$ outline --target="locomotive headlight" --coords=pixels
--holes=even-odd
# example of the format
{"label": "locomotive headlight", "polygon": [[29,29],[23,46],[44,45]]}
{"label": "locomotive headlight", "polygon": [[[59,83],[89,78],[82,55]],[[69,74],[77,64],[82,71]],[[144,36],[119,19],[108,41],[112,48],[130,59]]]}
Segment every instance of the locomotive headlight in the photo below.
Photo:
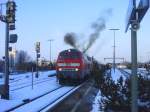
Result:
{"label": "locomotive headlight", "polygon": [[77,68],[75,68],[75,71],[79,71],[79,69]]}
{"label": "locomotive headlight", "polygon": [[62,68],[57,69],[60,71],[62,71]]}

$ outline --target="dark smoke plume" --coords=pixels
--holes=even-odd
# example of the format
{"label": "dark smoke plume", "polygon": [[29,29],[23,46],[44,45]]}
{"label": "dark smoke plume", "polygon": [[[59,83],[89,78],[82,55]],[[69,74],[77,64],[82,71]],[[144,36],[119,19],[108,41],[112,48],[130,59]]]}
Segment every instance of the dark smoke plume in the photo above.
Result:
{"label": "dark smoke plume", "polygon": [[106,23],[107,17],[111,15],[112,11],[111,9],[107,10],[104,12],[106,14],[102,16],[103,17],[98,18],[98,20],[91,25],[91,28],[95,31],[90,35],[89,40],[87,47],[83,50],[84,53],[88,51],[89,47],[90,49],[91,47],[95,42],[98,38],[100,34],[106,27]]}
{"label": "dark smoke plume", "polygon": [[64,41],[68,44],[75,48],[77,48],[76,41],[76,34],[74,33],[67,33],[64,37]]}
{"label": "dark smoke plume", "polygon": [[84,46],[86,42],[85,42],[81,45],[82,44],[77,42],[80,42],[78,41],[77,40],[77,35],[74,33],[67,33],[64,37],[65,44],[66,43],[70,45],[76,49],[80,49],[81,46],[83,46],[84,48],[83,49],[83,53],[86,53],[89,49],[93,45],[100,35],[100,34],[106,27],[107,18],[112,14],[112,9],[107,9],[109,10],[105,10],[97,20],[93,23],[92,23],[91,27],[93,30],[94,31],[90,34],[87,45],[85,46],[87,47],[85,47]]}

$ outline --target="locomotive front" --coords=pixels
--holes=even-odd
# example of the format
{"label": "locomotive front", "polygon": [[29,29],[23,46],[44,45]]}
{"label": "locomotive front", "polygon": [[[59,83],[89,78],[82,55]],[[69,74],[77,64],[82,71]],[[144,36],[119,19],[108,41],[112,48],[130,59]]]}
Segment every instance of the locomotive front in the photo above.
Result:
{"label": "locomotive front", "polygon": [[84,61],[82,55],[83,54],[79,51],[75,49],[71,49],[67,50],[60,52],[58,57],[56,67],[57,77],[60,83],[61,82],[68,80],[67,81],[77,80],[77,81],[84,78],[84,75],[83,71],[84,73],[83,67],[84,69]]}

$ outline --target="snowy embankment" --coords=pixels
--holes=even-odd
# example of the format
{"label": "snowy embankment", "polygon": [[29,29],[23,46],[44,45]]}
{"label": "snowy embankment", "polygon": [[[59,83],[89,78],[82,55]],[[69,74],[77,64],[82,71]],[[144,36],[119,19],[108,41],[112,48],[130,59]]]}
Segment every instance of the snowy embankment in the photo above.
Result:
{"label": "snowy embankment", "polygon": [[[33,87],[32,84],[32,73],[19,74],[10,76],[10,100],[8,100],[0,99],[0,112],[2,112],[21,104],[21,103],[25,103],[22,101],[28,99],[31,100],[47,92],[57,88],[61,86],[56,82],[56,76],[50,77],[47,76],[52,75],[56,73],[56,71],[48,71],[46,72],[40,72],[39,78],[33,78]],[[43,81],[39,83],[37,83],[35,82],[41,80]],[[20,87],[18,89],[14,90],[11,89],[18,88],[16,87]],[[21,87],[22,85],[22,89]],[[25,85],[27,86],[24,86]]]}
{"label": "snowy embankment", "polygon": [[[32,73],[30,72],[26,72],[28,73],[16,74],[18,73],[9,76],[9,80],[10,78],[9,82],[11,86],[13,82],[15,84],[16,84],[20,82],[22,83],[28,81],[32,82],[27,78],[31,78],[30,79],[32,78]],[[41,78],[43,78],[49,76],[47,75],[52,75],[56,73],[56,71],[54,70],[49,71],[39,72],[40,79]],[[0,79],[0,85],[3,84],[4,84],[4,73],[0,73],[1,78]],[[35,80],[38,78],[35,78],[35,72],[33,72],[33,76]]]}
{"label": "snowy embankment", "polygon": [[122,72],[118,69],[113,70],[115,69],[111,69],[111,76],[114,81],[117,82],[117,80],[121,77],[124,79],[122,80],[126,79],[126,78]]}
{"label": "snowy embankment", "polygon": [[147,70],[144,68],[138,68],[139,73],[146,78],[150,79],[150,70],[149,69]]}
{"label": "snowy embankment", "polygon": [[91,112],[100,112],[100,106],[101,96],[101,92],[99,91],[96,96],[94,101],[93,104]]}
{"label": "snowy embankment", "polygon": [[3,84],[4,84],[4,82],[3,73],[0,73],[0,85]]}
{"label": "snowy embankment", "polygon": [[[150,79],[150,70],[146,70],[145,68],[138,68],[138,72],[136,73],[140,74],[146,78]],[[124,69],[127,73],[131,74],[131,69]]]}
{"label": "snowy embankment", "polygon": [[44,96],[45,97],[42,97],[34,101],[22,106],[21,107],[16,109],[13,111],[11,112],[28,112],[30,109],[30,112],[35,112],[39,111],[46,106],[50,104],[56,100],[67,92],[71,90],[73,87],[65,87],[61,88]]}
{"label": "snowy embankment", "polygon": [[[101,95],[101,91],[100,89],[96,96],[94,101],[93,104],[91,112],[104,112],[100,109],[103,109],[104,105],[101,101],[101,99],[108,99],[106,97]],[[120,71],[119,69],[114,69],[116,70],[113,69],[111,69],[107,71],[106,74],[107,76],[111,75],[112,80],[115,81],[116,84],[117,82],[120,78],[121,77],[122,77],[124,81],[126,78],[125,74]]]}
{"label": "snowy embankment", "polygon": [[[104,76],[107,79],[103,82],[105,83],[100,83],[104,86],[100,86],[101,89],[100,90],[101,92],[100,93],[104,95],[102,97],[98,92],[97,96],[98,95],[95,99],[95,100],[94,104],[93,103],[93,108],[92,112],[100,112],[100,109],[104,107],[103,104],[106,104],[105,107],[106,110],[109,109],[113,111],[121,111],[120,109],[122,109],[122,111],[126,111],[130,111],[130,104],[127,102],[130,102],[129,94],[131,93],[130,87],[129,85],[131,81],[131,71],[130,69],[126,69],[125,72],[121,69],[122,70],[115,69],[115,72],[112,68],[111,70],[108,70]],[[139,92],[138,103],[138,107],[140,112],[149,112],[150,107],[149,94],[150,89],[149,86],[149,81],[150,71],[147,70],[142,68],[138,68],[138,84]],[[102,102],[100,101],[104,101],[104,103]],[[117,102],[116,104],[113,102]],[[119,106],[117,103],[118,103],[119,101]],[[95,103],[95,102],[99,102],[97,103]],[[111,74],[111,78],[110,76]],[[120,78],[121,77],[123,78]],[[115,101],[114,100],[115,98]]]}

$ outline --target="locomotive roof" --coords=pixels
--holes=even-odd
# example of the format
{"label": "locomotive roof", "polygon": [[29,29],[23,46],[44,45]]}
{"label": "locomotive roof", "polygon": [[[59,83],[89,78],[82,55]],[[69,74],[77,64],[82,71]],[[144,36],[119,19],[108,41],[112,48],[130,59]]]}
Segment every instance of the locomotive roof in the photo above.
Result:
{"label": "locomotive roof", "polygon": [[71,52],[82,52],[76,49],[68,49],[66,50],[65,50],[59,53]]}

